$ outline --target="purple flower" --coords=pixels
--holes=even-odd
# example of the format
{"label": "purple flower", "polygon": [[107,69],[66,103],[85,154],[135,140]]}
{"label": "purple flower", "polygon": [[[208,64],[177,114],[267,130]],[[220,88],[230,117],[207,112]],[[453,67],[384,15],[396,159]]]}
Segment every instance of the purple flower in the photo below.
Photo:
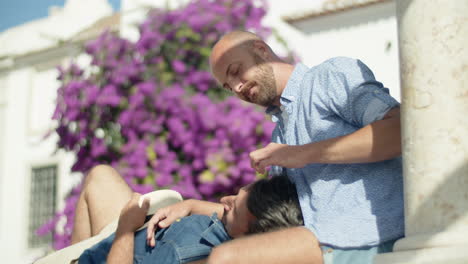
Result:
{"label": "purple flower", "polygon": [[96,158],[106,153],[107,152],[107,148],[105,143],[103,139],[97,138],[93,138],[91,142],[91,156],[94,158]]}
{"label": "purple flower", "polygon": [[175,60],[172,62],[172,66],[175,72],[178,73],[184,73],[186,69],[186,67],[184,63],[178,60]]}
{"label": "purple flower", "polygon": [[140,93],[134,93],[130,98],[129,102],[132,107],[136,108],[143,104],[145,98],[144,94]]}
{"label": "purple flower", "polygon": [[118,106],[120,103],[121,99],[119,95],[117,93],[117,87],[111,84],[104,86],[102,91],[98,98],[97,97],[96,103],[103,106],[109,105],[110,106]]}
{"label": "purple flower", "polygon": [[154,82],[142,82],[144,83],[139,83],[137,86],[139,91],[143,94],[147,96],[151,96],[155,91],[156,90],[156,86]]}
{"label": "purple flower", "polygon": [[173,183],[173,179],[172,175],[165,173],[158,173],[156,179],[156,184],[163,187],[167,186]]}
{"label": "purple flower", "polygon": [[86,105],[89,106],[95,103],[97,100],[100,91],[98,86],[94,84],[89,84],[91,85],[86,86],[85,90],[86,98],[85,96],[86,101]]}
{"label": "purple flower", "polygon": [[[209,53],[216,40],[226,32],[235,29],[249,29],[265,37],[270,31],[260,23],[265,14],[264,5],[257,5],[257,0],[192,0],[185,6],[175,10],[154,9],[139,27],[141,37],[135,42],[124,39],[109,31],[104,32],[97,38],[86,43],[85,49],[91,58],[91,65],[81,68],[74,64],[58,69],[60,86],[57,92],[57,102],[53,117],[57,124],[55,131],[59,137],[57,147],[77,154],[72,170],[84,174],[95,165],[104,162],[115,167],[134,192],[146,193],[156,188],[170,188],[178,191],[186,198],[214,200],[221,195],[231,194],[242,185],[255,180],[255,172],[250,166],[248,154],[258,146],[268,144],[273,126],[256,108],[242,104],[238,99],[228,98],[223,101],[223,97],[208,68]],[[81,183],[67,195],[64,209],[60,211],[38,231],[41,235],[54,230],[54,248],[62,248],[69,245],[74,223],[75,208],[82,187]]]}

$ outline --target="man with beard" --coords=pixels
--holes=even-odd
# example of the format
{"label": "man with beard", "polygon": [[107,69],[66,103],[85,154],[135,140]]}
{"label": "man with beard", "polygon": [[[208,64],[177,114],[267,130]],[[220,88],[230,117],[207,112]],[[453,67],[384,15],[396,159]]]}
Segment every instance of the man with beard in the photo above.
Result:
{"label": "man with beard", "polygon": [[[223,88],[232,92],[242,100],[266,107],[276,125],[272,138],[273,143],[250,154],[252,167],[262,173],[270,165],[272,173],[285,172],[295,182],[304,219],[305,227],[294,227],[278,231],[250,236],[225,243],[215,248],[208,259],[208,263],[285,263],[371,263],[374,256],[378,253],[391,251],[395,241],[403,236],[404,232],[399,104],[375,78],[371,70],[359,60],[341,57],[330,59],[314,67],[310,68],[302,64],[292,65],[282,61],[262,39],[250,32],[236,31],[223,36],[213,48],[210,60],[212,73]],[[171,212],[161,224],[157,218],[151,224],[166,227],[180,214]],[[244,250],[255,247],[255,251]]]}

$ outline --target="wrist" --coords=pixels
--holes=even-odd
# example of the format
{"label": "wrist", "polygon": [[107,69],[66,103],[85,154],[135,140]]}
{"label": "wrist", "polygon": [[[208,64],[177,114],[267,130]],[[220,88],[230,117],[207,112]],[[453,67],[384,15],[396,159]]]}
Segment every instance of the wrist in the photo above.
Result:
{"label": "wrist", "polygon": [[295,146],[298,148],[296,150],[298,154],[298,159],[303,166],[304,166],[311,163],[318,163],[318,156],[319,156],[316,148],[312,145],[313,143],[308,144]]}
{"label": "wrist", "polygon": [[187,212],[186,213],[187,215],[191,215],[193,211],[195,204],[198,200],[192,199],[187,199],[189,200],[184,200],[183,203],[185,203]]}
{"label": "wrist", "polygon": [[116,231],[116,233],[115,231],[116,237],[127,237],[132,236],[133,238],[134,232],[131,228],[125,227],[123,227],[119,226]]}
{"label": "wrist", "polygon": [[133,234],[134,232],[135,231],[133,226],[120,222],[117,227],[116,234],[116,235],[119,234],[123,235],[126,234]]}

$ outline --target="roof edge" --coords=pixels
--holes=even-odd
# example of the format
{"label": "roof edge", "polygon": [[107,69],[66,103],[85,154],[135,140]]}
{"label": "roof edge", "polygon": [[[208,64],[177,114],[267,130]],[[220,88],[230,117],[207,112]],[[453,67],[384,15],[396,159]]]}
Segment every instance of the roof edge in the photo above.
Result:
{"label": "roof edge", "polygon": [[283,16],[282,19],[284,21],[291,24],[303,21],[308,19],[312,19],[323,16],[335,14],[355,9],[374,5],[379,4],[386,2],[390,2],[395,0],[366,0],[359,2],[343,3],[339,4],[335,3],[324,3],[320,9],[310,11],[295,15]]}

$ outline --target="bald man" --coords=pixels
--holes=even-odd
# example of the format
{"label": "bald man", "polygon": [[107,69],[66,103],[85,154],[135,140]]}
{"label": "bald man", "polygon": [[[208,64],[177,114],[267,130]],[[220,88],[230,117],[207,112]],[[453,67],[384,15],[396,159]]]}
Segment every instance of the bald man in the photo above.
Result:
{"label": "bald man", "polygon": [[213,75],[223,88],[229,90],[242,100],[265,107],[267,112],[276,124],[271,143],[265,147],[250,153],[252,167],[262,174],[267,166],[271,166],[271,172],[277,174],[285,171],[296,186],[303,215],[305,226],[285,229],[279,231],[245,237],[218,246],[211,253],[207,263],[291,263],[295,264],[306,263],[370,263],[377,253],[392,251],[393,243],[404,234],[399,104],[375,78],[371,70],[359,60],[341,57],[330,59],[314,67],[310,68],[302,64],[292,65],[281,60],[261,38],[249,32],[235,31],[224,36],[214,46],[209,60]]}

